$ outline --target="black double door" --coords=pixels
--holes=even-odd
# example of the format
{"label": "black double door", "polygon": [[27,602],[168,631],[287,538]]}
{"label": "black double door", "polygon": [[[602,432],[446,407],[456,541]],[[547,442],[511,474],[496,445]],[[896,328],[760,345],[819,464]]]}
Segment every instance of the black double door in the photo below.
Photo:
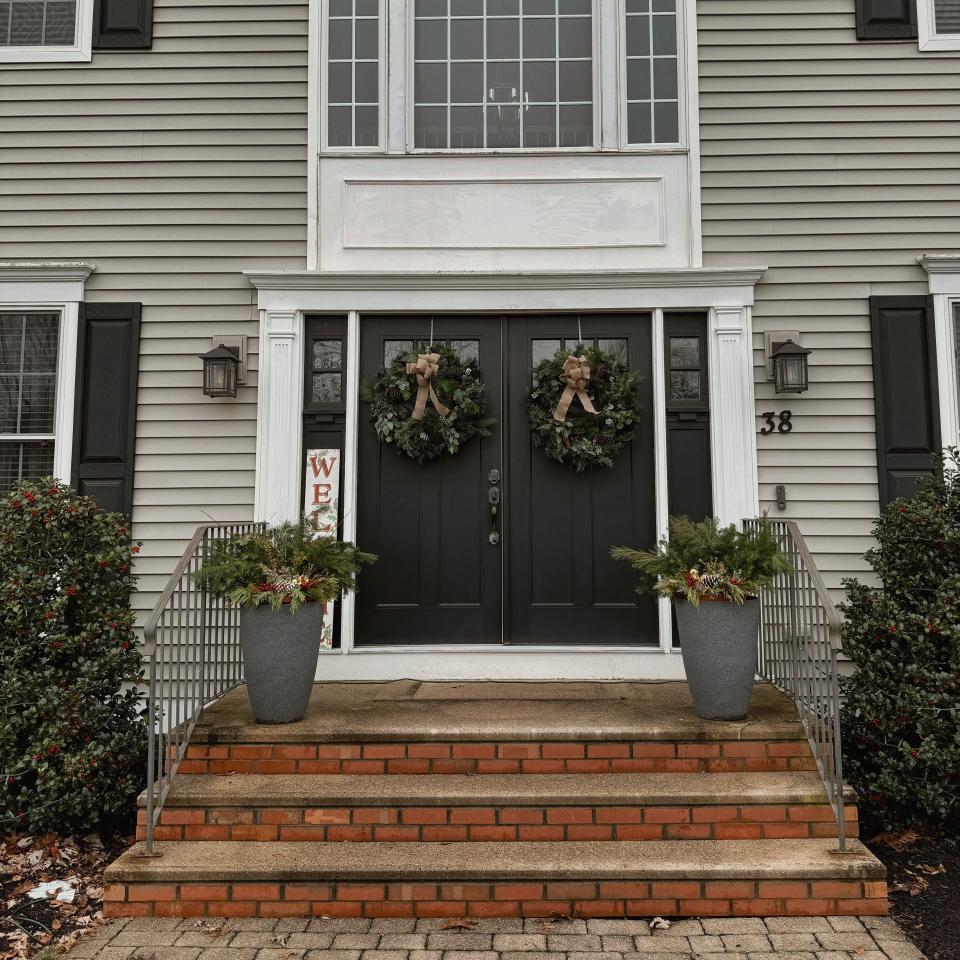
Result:
{"label": "black double door", "polygon": [[419,466],[378,441],[362,405],[359,448],[357,543],[380,556],[378,562],[363,574],[357,596],[356,645],[470,643],[648,645],[657,644],[656,603],[635,593],[635,578],[627,565],[609,560],[610,545],[651,546],[656,536],[650,315],[581,315],[582,338],[616,354],[640,376],[643,417],[630,446],[621,451],[613,468],[599,468],[578,474],[570,467],[550,460],[531,441],[525,404],[534,365],[563,347],[573,349],[579,340],[577,316],[380,316],[361,319],[361,378],[369,382],[397,353],[424,347],[432,326],[434,342],[448,342],[478,366],[496,425],[490,437],[473,439],[455,454]]}

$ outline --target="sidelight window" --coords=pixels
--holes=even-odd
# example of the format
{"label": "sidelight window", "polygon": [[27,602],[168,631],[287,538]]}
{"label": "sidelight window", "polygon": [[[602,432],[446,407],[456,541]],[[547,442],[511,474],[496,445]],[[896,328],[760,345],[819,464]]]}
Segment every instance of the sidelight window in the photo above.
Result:
{"label": "sidelight window", "polygon": [[0,495],[10,489],[20,480],[40,478],[54,473],[55,427],[60,316],[54,313],[0,313]]}

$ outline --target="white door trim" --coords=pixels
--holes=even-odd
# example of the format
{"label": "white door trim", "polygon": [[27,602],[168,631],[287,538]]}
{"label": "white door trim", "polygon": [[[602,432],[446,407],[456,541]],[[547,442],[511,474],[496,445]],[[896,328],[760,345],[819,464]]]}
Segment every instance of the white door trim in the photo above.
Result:
{"label": "white door trim", "polygon": [[[642,311],[653,315],[657,531],[666,532],[665,412],[662,361],[664,308],[710,310],[711,429],[714,507],[719,518],[729,522],[756,515],[758,501],[750,310],[763,267],[738,270],[677,270],[646,273],[605,272],[589,274],[320,274],[303,271],[250,271],[246,275],[257,288],[261,318],[255,518],[269,522],[299,518],[301,505],[304,314],[342,312],[348,317],[347,402],[343,484],[343,539],[353,539],[356,531],[359,406],[359,338],[361,313],[479,312]],[[386,679],[407,676],[454,679],[484,677],[545,678],[666,678],[683,675],[679,659],[671,651],[669,604],[661,605],[660,644],[649,649],[589,647],[589,658],[581,648],[502,646],[355,648],[353,644],[354,605],[349,597],[342,607],[341,648],[323,655],[317,674],[329,679]]]}

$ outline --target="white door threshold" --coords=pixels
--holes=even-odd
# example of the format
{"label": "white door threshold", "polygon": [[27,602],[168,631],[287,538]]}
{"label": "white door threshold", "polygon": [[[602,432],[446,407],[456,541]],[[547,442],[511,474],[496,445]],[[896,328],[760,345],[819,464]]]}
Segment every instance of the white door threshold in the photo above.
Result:
{"label": "white door threshold", "polygon": [[448,645],[441,648],[408,646],[404,647],[354,648],[348,652],[324,651],[319,660],[316,675],[317,681],[375,681],[404,679],[429,680],[669,680],[684,679],[683,663],[679,652],[663,652],[660,648],[558,647]]}

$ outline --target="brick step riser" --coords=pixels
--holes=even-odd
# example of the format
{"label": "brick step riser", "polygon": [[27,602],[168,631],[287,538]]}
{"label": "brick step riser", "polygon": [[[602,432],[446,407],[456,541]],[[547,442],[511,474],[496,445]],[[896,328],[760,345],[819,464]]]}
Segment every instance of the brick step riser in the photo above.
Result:
{"label": "brick step riser", "polygon": [[812,771],[817,768],[806,741],[777,741],[666,742],[656,741],[625,742],[497,743],[220,744],[191,744],[178,770],[183,774],[337,774],[360,775],[394,774],[649,773],[718,773]]}
{"label": "brick step riser", "polygon": [[[728,806],[464,807],[351,807],[321,808],[264,807],[254,808],[175,807],[163,810],[154,834],[157,840],[402,842],[634,840],[831,838],[839,835],[833,810],[828,804]],[[858,836],[857,807],[847,806],[847,837]],[[137,839],[144,839],[145,812],[139,811]]]}
{"label": "brick step riser", "polygon": [[887,911],[887,887],[885,881],[778,880],[698,881],[498,882],[334,883],[243,883],[111,884],[105,890],[104,911],[107,917],[131,916],[358,917],[528,917],[773,916],[884,915]]}

